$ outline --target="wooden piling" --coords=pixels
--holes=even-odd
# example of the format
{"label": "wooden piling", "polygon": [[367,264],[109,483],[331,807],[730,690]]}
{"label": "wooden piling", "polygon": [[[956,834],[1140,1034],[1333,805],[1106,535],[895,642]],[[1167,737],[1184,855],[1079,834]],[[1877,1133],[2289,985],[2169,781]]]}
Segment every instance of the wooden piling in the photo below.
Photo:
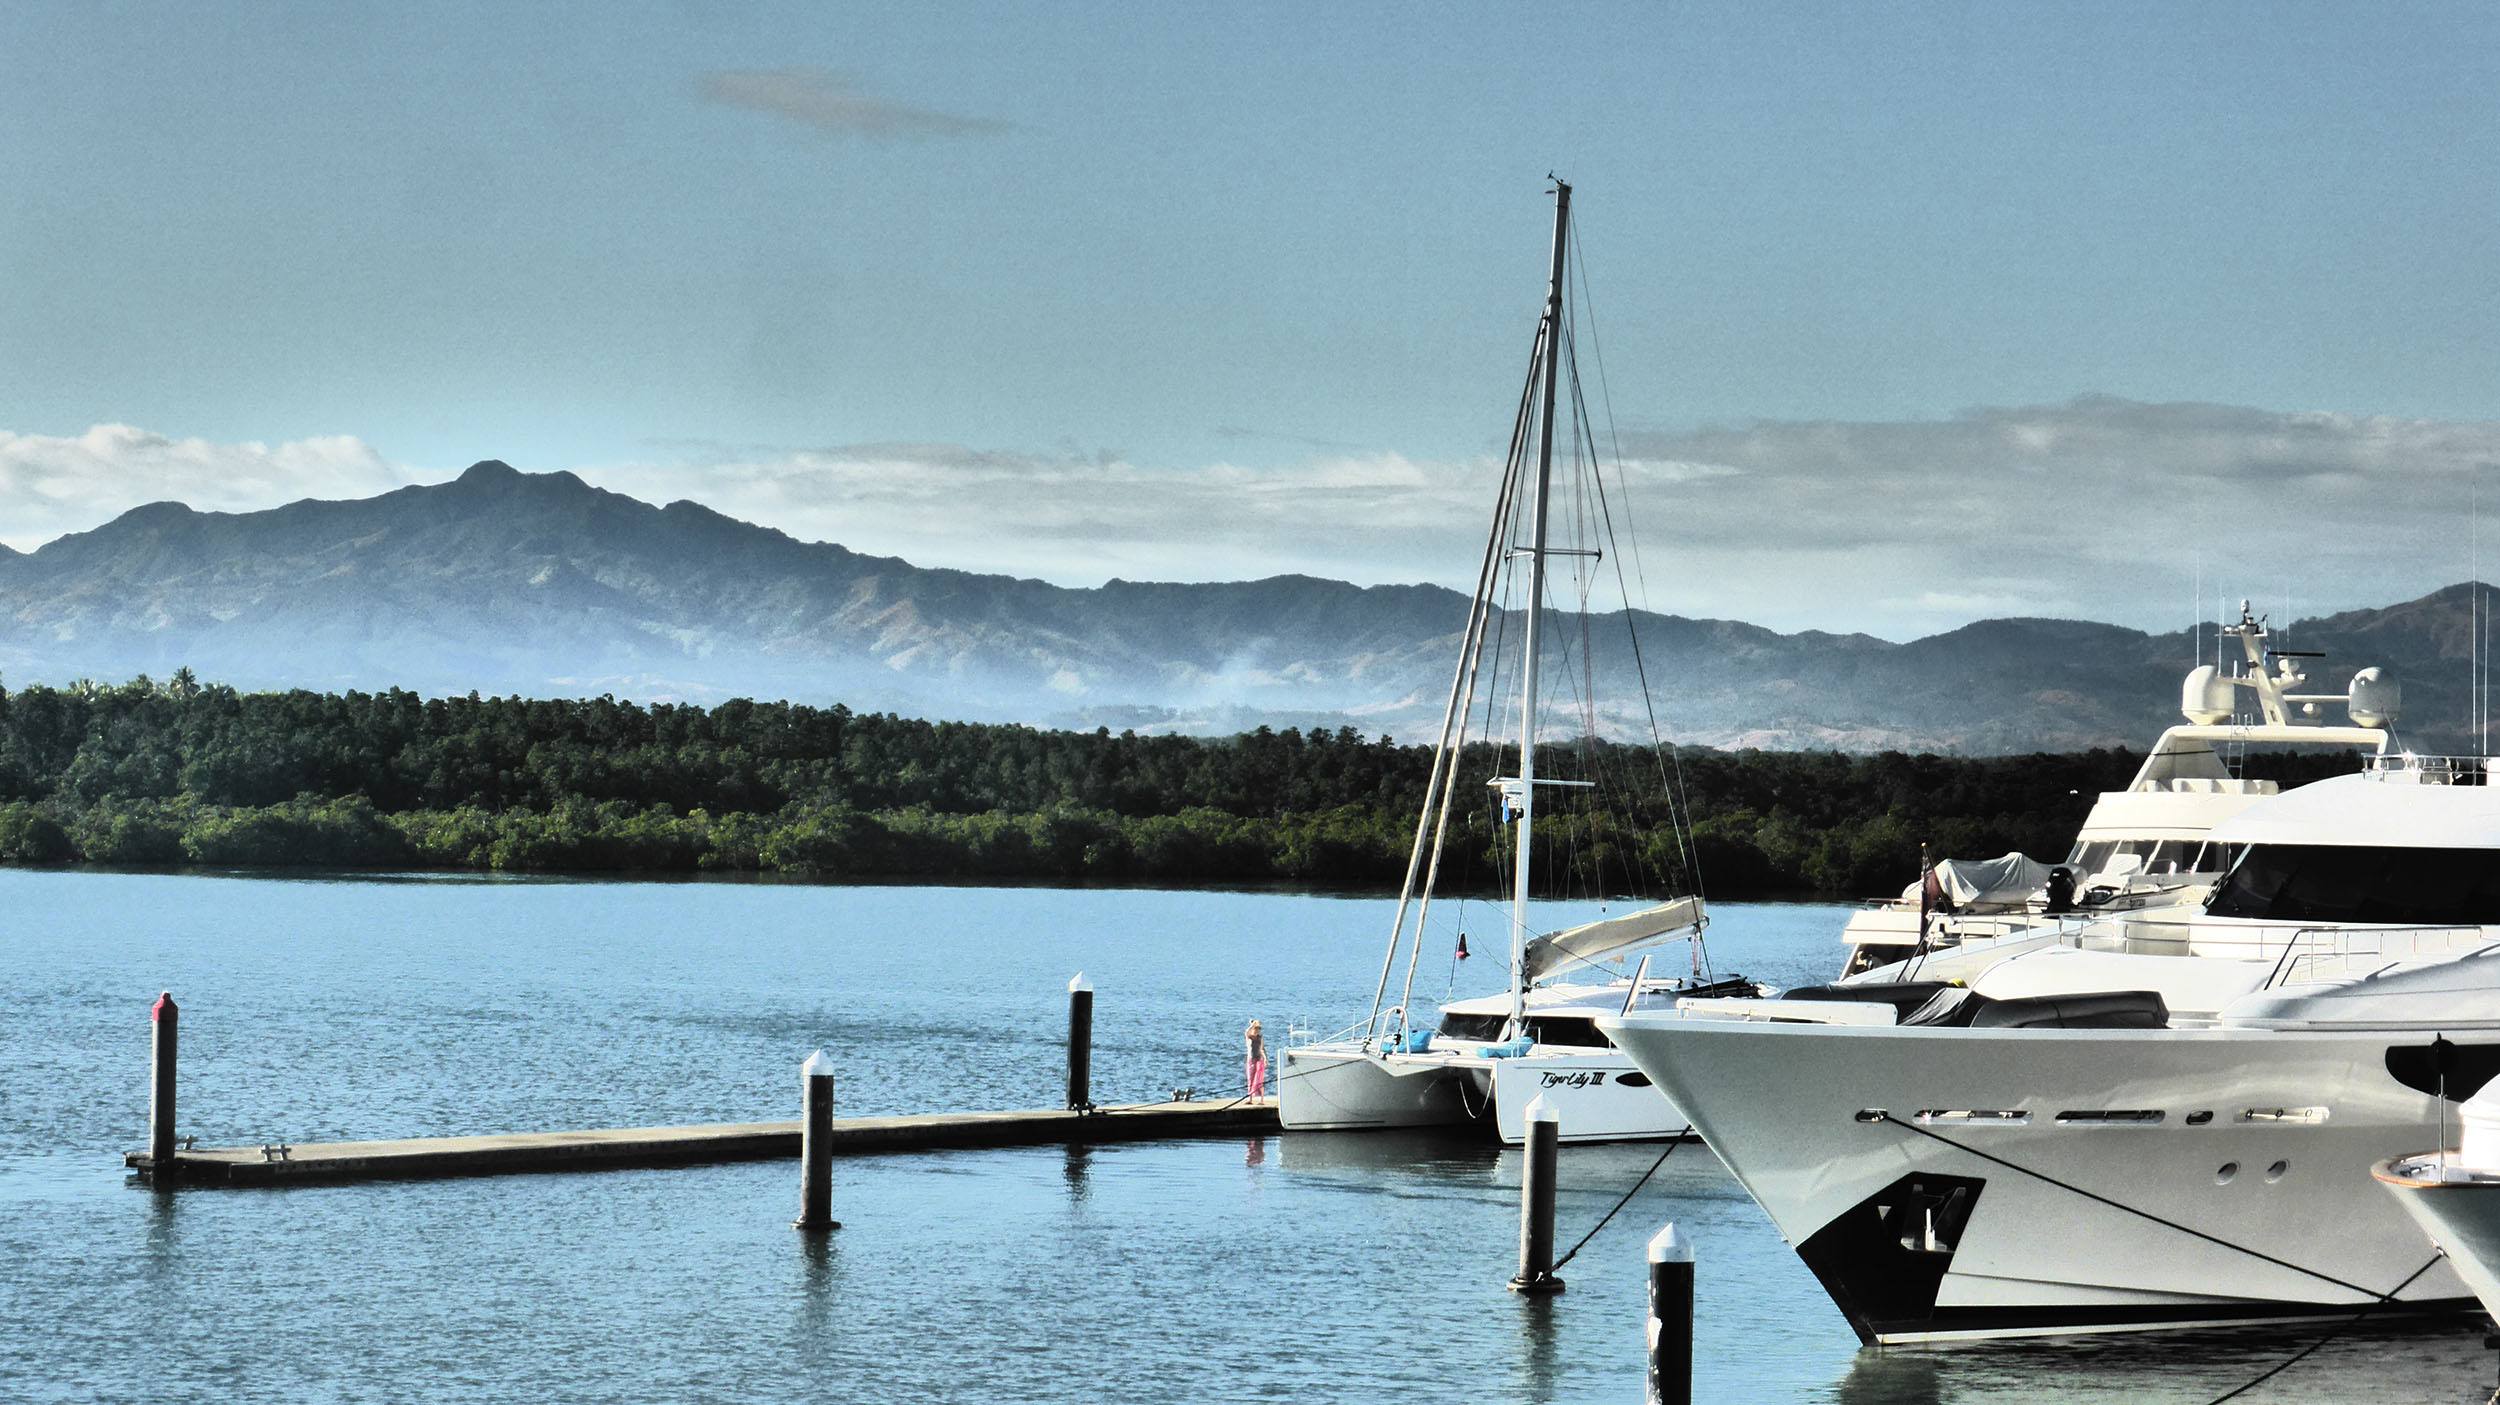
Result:
{"label": "wooden piling", "polygon": [[1559,1140],[1558,1112],[1542,1094],[1529,1104],[1525,1116],[1519,1270],[1509,1284],[1510,1290],[1531,1296],[1562,1292],[1566,1284],[1553,1274],[1554,1240],[1554,1209]]}
{"label": "wooden piling", "polygon": [[834,1109],[834,1073],[831,1059],[821,1048],[809,1057],[802,1069],[803,1105],[801,1148],[802,1172],[802,1213],[795,1225],[803,1231],[821,1232],[841,1227],[831,1216],[831,1197]]}
{"label": "wooden piling", "polygon": [[1067,1051],[1067,1108],[1089,1114],[1096,1107],[1090,1095],[1090,1057],[1094,989],[1080,971],[1069,983]]}
{"label": "wooden piling", "polygon": [[159,1170],[151,1179],[170,1182],[176,1148],[178,1023],[179,1008],[168,990],[152,1006],[151,1100],[149,1148],[153,1166]]}
{"label": "wooden piling", "polygon": [[1649,1243],[1646,1400],[1649,1405],[1690,1405],[1695,1263],[1694,1249],[1671,1221]]}

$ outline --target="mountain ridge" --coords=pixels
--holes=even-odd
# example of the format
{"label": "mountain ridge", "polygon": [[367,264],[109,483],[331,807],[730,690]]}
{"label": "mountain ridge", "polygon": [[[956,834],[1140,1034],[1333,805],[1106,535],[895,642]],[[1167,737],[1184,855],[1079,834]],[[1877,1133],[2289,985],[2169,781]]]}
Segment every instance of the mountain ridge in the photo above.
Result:
{"label": "mountain ridge", "polygon": [[[447,482],[231,514],[153,502],[25,553],[0,548],[0,677],[12,682],[169,673],[178,666],[245,687],[408,688],[427,693],[618,694],[652,700],[784,697],[946,718],[1212,732],[1266,725],[1347,726],[1408,736],[1436,727],[1467,602],[1458,592],[1426,583],[1364,586],[1299,573],[1211,584],[1112,580],[1092,588],[940,567],[803,540],[684,499],[656,506],[560,472],[530,474],[489,458]],[[1859,633],[1779,632],[1742,621],[1639,612],[1640,658],[1619,642],[1620,612],[1595,621],[1585,667],[1633,704],[1599,716],[1606,729],[1645,734],[1641,679],[1672,737],[1711,744],[1989,752],[2144,744],[2172,718],[2188,631],[2157,635],[2083,619],[1997,618],[1898,643]],[[2399,604],[2299,622],[2297,637],[2334,655],[2312,686],[2338,687],[2354,666],[2386,664],[2407,680],[2413,716],[2462,715],[2473,606],[2462,584]]]}

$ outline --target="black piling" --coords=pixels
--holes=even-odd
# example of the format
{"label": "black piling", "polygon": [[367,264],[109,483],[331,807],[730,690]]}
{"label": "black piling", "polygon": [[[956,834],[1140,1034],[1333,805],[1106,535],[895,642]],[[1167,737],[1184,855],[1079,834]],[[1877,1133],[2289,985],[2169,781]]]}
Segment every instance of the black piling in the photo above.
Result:
{"label": "black piling", "polygon": [[803,1065],[803,1120],[801,1132],[802,1172],[802,1214],[795,1224],[802,1231],[821,1232],[841,1227],[831,1216],[831,1192],[835,1097],[833,1063],[820,1048]]}
{"label": "black piling", "polygon": [[1651,1240],[1648,1249],[1649,1264],[1646,1399],[1649,1405],[1690,1405],[1695,1262],[1693,1247],[1670,1222]]}
{"label": "black piling", "polygon": [[1067,1108],[1090,1113],[1096,1107],[1090,1095],[1090,1060],[1094,989],[1081,972],[1069,982],[1067,1053]]}
{"label": "black piling", "polygon": [[1526,1108],[1519,1266],[1517,1275],[1507,1284],[1512,1291],[1532,1296],[1562,1292],[1566,1284],[1553,1273],[1554,1245],[1554,1212],[1559,1139],[1558,1114],[1549,1101],[1540,1095]]}

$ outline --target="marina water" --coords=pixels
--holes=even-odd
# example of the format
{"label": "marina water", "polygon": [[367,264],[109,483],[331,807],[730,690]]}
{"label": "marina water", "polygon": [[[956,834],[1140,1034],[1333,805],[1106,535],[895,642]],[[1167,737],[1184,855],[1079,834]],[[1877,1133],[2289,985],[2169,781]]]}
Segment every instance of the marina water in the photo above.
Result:
{"label": "marina water", "polygon": [[[1518,1153],[1453,1137],[1368,1134],[864,1157],[835,1163],[837,1233],[820,1242],[795,1234],[796,1166],[774,1164],[258,1191],[148,1191],[119,1167],[145,1134],[146,1006],[164,988],[184,1003],[182,1129],[212,1145],[794,1117],[805,1054],[832,1051],[844,1115],[1049,1105],[1059,1092],[1064,983],[1081,968],[1098,984],[1094,1089],[1105,1103],[1237,1090],[1242,1024],[1339,1026],[1361,1015],[1391,900],[1296,893],[438,878],[272,878],[5,870],[0,887],[0,1396],[20,1400],[686,1400],[811,1399],[1636,1401],[1639,1395],[1644,1239],[1671,1218],[1700,1246],[1696,1399],[1857,1401],[2211,1400],[2310,1340],[2252,1333],[2069,1340],[1862,1354],[1836,1310],[1706,1149],[1685,1145],[1564,1271],[1568,1293],[1533,1302],[1506,1293],[1517,1225]],[[2477,1323],[2353,1331],[2244,1399],[2481,1400],[2493,1372]],[[1731,903],[1713,914],[1716,964],[1785,985],[1830,976],[1843,909]],[[1557,1232],[1574,1243],[1653,1162],[1656,1146],[1566,1149]],[[1500,984],[1483,958],[1418,981],[1433,997]]]}

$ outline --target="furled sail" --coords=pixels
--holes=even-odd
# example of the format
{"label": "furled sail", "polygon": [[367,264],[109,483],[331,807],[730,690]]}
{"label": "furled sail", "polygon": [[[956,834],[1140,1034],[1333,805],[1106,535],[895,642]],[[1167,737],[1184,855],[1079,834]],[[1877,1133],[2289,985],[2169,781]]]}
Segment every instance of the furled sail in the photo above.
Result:
{"label": "furled sail", "polygon": [[1699,926],[1704,916],[1703,902],[1698,896],[1675,899],[1657,906],[1539,936],[1526,945],[1524,956],[1525,976],[1531,982],[1574,961],[1589,961],[1683,928]]}

